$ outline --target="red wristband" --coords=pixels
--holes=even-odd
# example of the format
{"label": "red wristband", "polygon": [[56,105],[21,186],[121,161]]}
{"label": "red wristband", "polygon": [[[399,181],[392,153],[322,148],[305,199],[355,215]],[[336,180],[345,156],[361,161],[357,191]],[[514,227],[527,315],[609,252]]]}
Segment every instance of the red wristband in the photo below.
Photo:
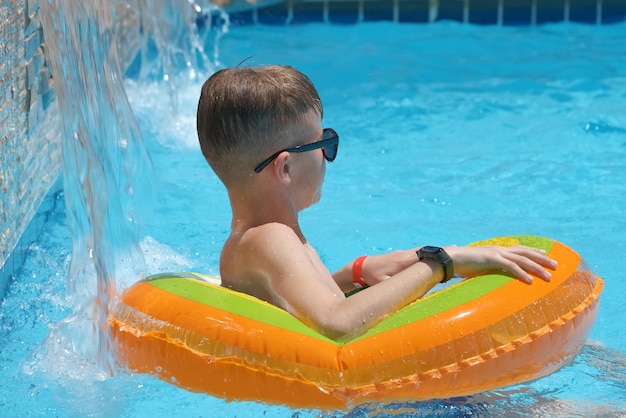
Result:
{"label": "red wristband", "polygon": [[362,274],[362,270],[363,264],[367,256],[361,256],[354,260],[352,267],[352,275],[353,283],[356,287],[361,288],[365,288],[370,287],[363,281]]}

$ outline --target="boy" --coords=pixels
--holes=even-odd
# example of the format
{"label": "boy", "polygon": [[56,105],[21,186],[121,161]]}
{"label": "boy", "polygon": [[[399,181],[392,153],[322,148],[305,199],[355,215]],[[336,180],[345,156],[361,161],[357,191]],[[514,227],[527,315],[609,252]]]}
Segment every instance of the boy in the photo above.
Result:
{"label": "boy", "polygon": [[[220,272],[223,286],[250,294],[284,309],[302,321],[330,338],[347,339],[361,334],[382,318],[424,295],[438,283],[449,280],[454,273],[467,278],[491,272],[510,274],[525,283],[532,283],[531,274],[547,281],[556,264],[540,250],[526,247],[425,247],[360,258],[331,274],[308,243],[298,223],[298,213],[320,200],[327,161],[332,162],[337,155],[339,137],[333,129],[322,129],[323,108],[318,93],[309,79],[295,68],[284,66],[266,66],[255,68],[237,68],[218,71],[204,83],[198,105],[197,130],[203,154],[228,191],[233,215],[230,235],[223,248],[220,261]],[[357,288],[364,289],[348,298],[344,295]]]}

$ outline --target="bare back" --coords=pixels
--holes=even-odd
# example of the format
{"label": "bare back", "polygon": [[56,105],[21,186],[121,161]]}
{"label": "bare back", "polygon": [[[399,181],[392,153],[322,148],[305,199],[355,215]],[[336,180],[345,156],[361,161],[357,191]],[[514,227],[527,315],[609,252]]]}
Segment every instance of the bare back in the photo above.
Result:
{"label": "bare back", "polygon": [[[302,301],[307,304],[325,294],[334,298],[344,299],[343,293],[335,282],[331,274],[319,258],[316,251],[307,243],[302,241],[292,229],[280,223],[269,223],[242,231],[234,231],[225,243],[220,259],[220,271],[223,285],[231,289],[246,293],[285,309],[298,317],[299,308],[287,302],[295,299],[301,295],[306,295],[309,301]],[[311,287],[311,292],[303,292],[303,288]]]}

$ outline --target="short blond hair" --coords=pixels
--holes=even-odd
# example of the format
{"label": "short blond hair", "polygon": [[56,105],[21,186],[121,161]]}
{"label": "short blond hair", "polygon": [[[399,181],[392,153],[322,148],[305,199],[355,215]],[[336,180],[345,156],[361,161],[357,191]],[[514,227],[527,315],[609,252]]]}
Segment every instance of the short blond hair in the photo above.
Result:
{"label": "short blond hair", "polygon": [[251,174],[256,164],[276,150],[277,145],[292,146],[297,144],[289,143],[289,134],[308,112],[314,111],[323,117],[323,108],[318,92],[308,77],[293,67],[287,66],[262,66],[224,69],[213,74],[203,85],[198,105],[197,116],[197,132],[202,152],[211,167],[226,186]]}

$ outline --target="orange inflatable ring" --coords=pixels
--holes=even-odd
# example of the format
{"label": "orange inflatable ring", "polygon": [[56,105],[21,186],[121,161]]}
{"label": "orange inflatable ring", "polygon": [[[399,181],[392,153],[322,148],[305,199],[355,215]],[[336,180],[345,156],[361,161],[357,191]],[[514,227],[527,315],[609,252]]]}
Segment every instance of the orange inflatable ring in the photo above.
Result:
{"label": "orange inflatable ring", "polygon": [[196,274],[160,274],[139,282],[125,291],[111,310],[110,322],[118,361],[132,371],[154,374],[179,386],[231,400],[249,400],[320,409],[348,409],[364,402],[412,401],[468,395],[532,380],[551,373],[570,361],[583,345],[596,317],[603,282],[572,249],[554,240],[532,236],[499,238],[474,244],[527,245],[545,249],[559,264],[550,282],[535,280],[531,286],[501,275],[483,276],[463,281],[431,294],[387,317],[363,335],[349,341],[339,342],[327,338],[307,327],[285,311],[252,297],[223,288]]}

